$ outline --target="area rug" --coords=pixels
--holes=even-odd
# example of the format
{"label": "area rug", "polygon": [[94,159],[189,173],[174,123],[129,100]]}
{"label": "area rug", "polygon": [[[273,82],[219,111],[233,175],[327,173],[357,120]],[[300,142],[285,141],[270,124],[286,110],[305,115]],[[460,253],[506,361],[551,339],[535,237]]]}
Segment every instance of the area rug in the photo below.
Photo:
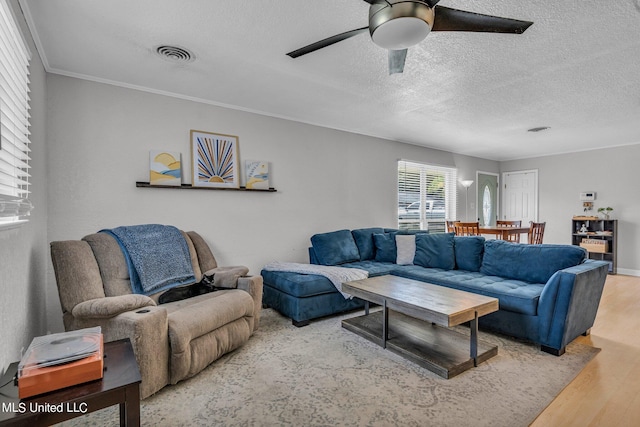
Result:
{"label": "area rug", "polygon": [[[290,321],[269,308],[263,311],[260,328],[243,347],[219,359],[195,377],[164,389],[142,402],[141,421],[142,426],[306,426],[527,426],[582,369],[600,350],[577,342],[570,344],[562,358],[541,352],[535,345],[480,331],[479,339],[499,346],[498,355],[478,366],[451,379],[444,379],[342,328],[341,319],[355,314],[322,319],[302,328],[293,327]],[[77,419],[63,425],[117,425],[119,420],[116,406]]]}

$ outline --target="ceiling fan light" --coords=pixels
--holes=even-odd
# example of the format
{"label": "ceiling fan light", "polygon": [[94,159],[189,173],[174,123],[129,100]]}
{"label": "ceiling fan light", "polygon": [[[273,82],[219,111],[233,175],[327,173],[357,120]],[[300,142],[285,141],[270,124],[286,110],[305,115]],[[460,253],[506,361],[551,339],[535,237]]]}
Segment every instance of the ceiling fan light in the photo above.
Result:
{"label": "ceiling fan light", "polygon": [[382,48],[396,50],[405,49],[415,45],[425,39],[431,30],[431,28],[428,23],[421,19],[413,17],[402,17],[390,20],[378,26],[372,34],[372,38],[373,42]]}

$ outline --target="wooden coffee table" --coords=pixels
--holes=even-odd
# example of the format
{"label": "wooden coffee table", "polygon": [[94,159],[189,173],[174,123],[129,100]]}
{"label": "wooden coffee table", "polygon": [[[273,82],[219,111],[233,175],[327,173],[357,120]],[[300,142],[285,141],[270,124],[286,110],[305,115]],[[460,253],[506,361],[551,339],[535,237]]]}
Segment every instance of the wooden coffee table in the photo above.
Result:
{"label": "wooden coffee table", "polygon": [[[119,404],[120,416],[120,426],[140,426],[140,410],[139,387],[141,377],[133,350],[129,338],[104,344],[104,374],[102,379],[89,382],[21,400],[18,397],[18,387],[12,384],[0,388],[0,426],[37,426],[54,424],[114,405]],[[2,385],[16,373],[18,362],[11,364],[2,378]]]}
{"label": "wooden coffee table", "polygon": [[[395,276],[387,275],[343,283],[343,291],[366,301],[381,305],[383,309],[369,314],[368,303],[364,315],[342,321],[342,327],[387,348],[408,359],[445,378],[450,378],[496,355],[499,348],[478,340],[478,317],[499,310],[498,299]],[[449,328],[469,321],[471,331],[469,336]]]}

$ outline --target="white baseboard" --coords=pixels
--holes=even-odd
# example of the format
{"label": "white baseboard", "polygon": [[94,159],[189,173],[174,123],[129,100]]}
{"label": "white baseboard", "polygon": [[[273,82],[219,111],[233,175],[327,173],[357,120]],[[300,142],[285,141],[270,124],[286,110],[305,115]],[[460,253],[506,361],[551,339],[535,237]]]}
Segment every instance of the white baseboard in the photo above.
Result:
{"label": "white baseboard", "polygon": [[635,276],[640,277],[640,270],[618,268],[617,270],[617,274],[627,275],[631,276]]}

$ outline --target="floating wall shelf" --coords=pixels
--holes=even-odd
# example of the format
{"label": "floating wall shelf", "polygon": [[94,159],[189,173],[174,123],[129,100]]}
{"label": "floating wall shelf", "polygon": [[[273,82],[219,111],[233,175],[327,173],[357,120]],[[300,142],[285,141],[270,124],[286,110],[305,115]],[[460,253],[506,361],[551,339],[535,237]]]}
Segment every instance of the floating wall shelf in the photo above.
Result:
{"label": "floating wall shelf", "polygon": [[190,184],[181,184],[181,186],[157,185],[152,185],[148,182],[136,182],[136,187],[145,188],[153,188],[176,189],[206,190],[240,191],[259,192],[274,192],[278,191],[274,188],[264,189],[248,189],[245,187],[234,188],[218,187],[195,187]]}

